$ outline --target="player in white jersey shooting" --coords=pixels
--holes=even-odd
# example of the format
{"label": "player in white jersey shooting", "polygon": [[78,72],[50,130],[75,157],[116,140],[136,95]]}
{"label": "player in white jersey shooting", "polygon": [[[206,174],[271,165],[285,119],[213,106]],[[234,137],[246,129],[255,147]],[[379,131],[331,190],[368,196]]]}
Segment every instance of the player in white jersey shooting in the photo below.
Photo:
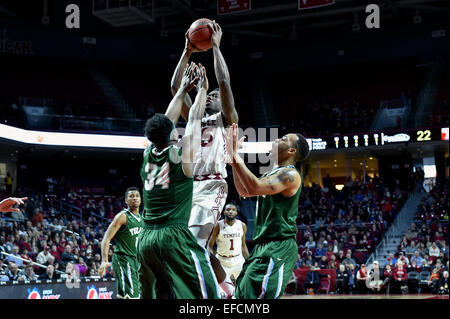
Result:
{"label": "player in white jersey shooting", "polygon": [[244,263],[248,258],[249,254],[245,239],[247,228],[246,224],[236,218],[238,211],[237,207],[232,203],[230,203],[225,206],[224,213],[225,218],[219,221],[213,231],[211,237],[209,244],[210,251],[214,254],[214,244],[217,244],[217,252],[216,256],[229,277],[234,281],[236,280],[242,269]]}
{"label": "player in white jersey shooting", "polygon": [[[234,100],[230,84],[230,77],[227,66],[219,47],[222,35],[222,30],[214,20],[211,25],[213,33],[211,39],[213,47],[215,73],[219,88],[213,90],[207,96],[205,114],[202,120],[201,161],[194,164],[194,178],[193,201],[189,227],[200,245],[206,249],[212,232],[219,218],[225,204],[228,191],[228,186],[225,180],[227,176],[226,169],[225,127],[238,122],[238,116],[234,104]],[[202,52],[190,43],[186,33],[186,41],[183,53],[172,77],[171,86],[172,93],[176,94],[180,85],[183,73],[188,64],[192,52]],[[213,268],[220,286],[225,293],[227,298],[231,298],[234,292],[234,286],[219,262],[215,256],[210,255]],[[187,120],[192,101],[188,94],[186,94],[181,112],[182,117]]]}

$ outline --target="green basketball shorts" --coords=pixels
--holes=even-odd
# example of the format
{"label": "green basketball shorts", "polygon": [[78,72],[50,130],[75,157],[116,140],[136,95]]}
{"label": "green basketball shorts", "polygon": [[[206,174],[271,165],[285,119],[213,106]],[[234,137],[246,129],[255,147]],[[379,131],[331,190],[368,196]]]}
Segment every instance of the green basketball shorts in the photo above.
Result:
{"label": "green basketball shorts", "polygon": [[238,299],[277,299],[282,296],[294,269],[298,255],[298,247],[295,239],[285,239],[287,240],[272,241],[256,244],[251,254],[245,263],[241,272],[237,280],[235,296]]}
{"label": "green basketball shorts", "polygon": [[121,298],[140,298],[140,292],[139,271],[140,265],[136,258],[123,254],[115,253],[112,258],[112,266],[115,273],[116,280],[117,284],[117,296]]}
{"label": "green basketball shorts", "polygon": [[138,259],[141,264],[140,273],[140,280],[142,287],[142,295],[143,299],[158,298],[199,299],[220,299],[219,287],[209,259],[209,253],[197,243],[196,239],[186,225],[176,224],[172,225],[156,226],[145,223],[143,229],[139,235],[137,250]]}

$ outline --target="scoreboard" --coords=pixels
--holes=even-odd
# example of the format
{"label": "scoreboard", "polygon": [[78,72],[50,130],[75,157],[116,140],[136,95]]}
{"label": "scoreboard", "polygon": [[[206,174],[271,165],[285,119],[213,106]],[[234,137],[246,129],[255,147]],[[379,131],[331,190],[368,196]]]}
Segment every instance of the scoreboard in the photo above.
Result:
{"label": "scoreboard", "polygon": [[437,141],[449,141],[449,127],[435,127],[433,128],[407,129],[403,130],[387,131],[381,131],[366,133],[357,133],[338,135],[334,135],[326,137],[311,137],[307,139],[311,150],[320,150],[341,149],[352,148],[387,145],[397,143],[417,143]]}

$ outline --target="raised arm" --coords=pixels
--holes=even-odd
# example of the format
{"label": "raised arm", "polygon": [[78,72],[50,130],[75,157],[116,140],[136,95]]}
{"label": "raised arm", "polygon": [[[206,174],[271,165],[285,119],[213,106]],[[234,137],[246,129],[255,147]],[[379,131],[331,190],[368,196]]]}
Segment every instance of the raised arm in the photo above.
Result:
{"label": "raised arm", "polygon": [[110,264],[108,261],[109,250],[109,246],[110,242],[122,225],[126,225],[126,215],[123,213],[118,213],[114,218],[104,235],[101,244],[101,257],[102,259],[101,264],[98,269],[98,274],[102,277],[104,274],[106,269]]}
{"label": "raised arm", "polygon": [[[238,129],[237,124],[232,124],[232,126],[227,137],[227,145],[231,145],[232,166],[234,178],[238,178],[243,188],[247,190],[247,196],[251,195],[255,196],[260,195],[271,195],[281,193],[286,196],[292,196],[297,191],[301,184],[301,178],[298,172],[292,168],[283,168],[274,174],[266,177],[258,178],[247,168],[243,160],[237,152],[238,136]],[[245,195],[240,195],[245,197]]]}
{"label": "raised arm", "polygon": [[241,183],[240,178],[237,173],[236,175],[233,170],[233,181],[236,189],[238,193],[241,197],[252,197],[255,195],[251,195],[244,185]]}
{"label": "raised arm", "polygon": [[[192,45],[188,38],[188,30],[185,35],[185,47],[182,54],[180,59],[177,65],[171,80],[171,90],[173,95],[176,95],[181,84],[182,79],[186,66],[188,65],[191,54],[195,52],[202,52],[202,50],[198,49]],[[189,110],[192,105],[192,101],[189,95],[187,93],[184,97],[182,106],[181,111],[181,115],[187,122],[188,118]],[[176,122],[173,123],[176,125]]]}
{"label": "raised arm", "polygon": [[201,120],[205,111],[206,103],[206,93],[208,89],[208,82],[205,69],[200,63],[197,70],[198,82],[197,87],[198,91],[194,103],[190,109],[188,120],[182,142],[182,162],[184,174],[188,177],[192,177],[193,173],[194,158],[194,153],[200,151],[201,139]]}
{"label": "raised arm", "polygon": [[213,33],[211,40],[213,45],[214,62],[214,66],[217,82],[219,86],[222,109],[225,125],[229,126],[233,123],[238,123],[238,115],[235,107],[233,94],[231,89],[229,72],[224,58],[220,50],[220,43],[222,35],[222,31],[220,26],[214,20],[211,25]]}
{"label": "raised arm", "polygon": [[197,67],[195,63],[192,62],[190,65],[185,67],[183,74],[180,85],[178,90],[171,101],[167,109],[165,114],[175,125],[178,121],[182,108],[183,102],[188,91],[192,89],[198,80],[199,79],[195,76]]}

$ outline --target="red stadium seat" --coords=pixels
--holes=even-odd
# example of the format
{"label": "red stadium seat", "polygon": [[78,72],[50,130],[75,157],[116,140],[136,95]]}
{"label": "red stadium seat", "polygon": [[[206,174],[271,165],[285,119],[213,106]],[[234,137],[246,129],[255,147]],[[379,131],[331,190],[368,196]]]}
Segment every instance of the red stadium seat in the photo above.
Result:
{"label": "red stadium seat", "polygon": [[330,278],[326,277],[320,279],[319,292],[326,292],[326,294],[329,294],[331,283],[331,282]]}

